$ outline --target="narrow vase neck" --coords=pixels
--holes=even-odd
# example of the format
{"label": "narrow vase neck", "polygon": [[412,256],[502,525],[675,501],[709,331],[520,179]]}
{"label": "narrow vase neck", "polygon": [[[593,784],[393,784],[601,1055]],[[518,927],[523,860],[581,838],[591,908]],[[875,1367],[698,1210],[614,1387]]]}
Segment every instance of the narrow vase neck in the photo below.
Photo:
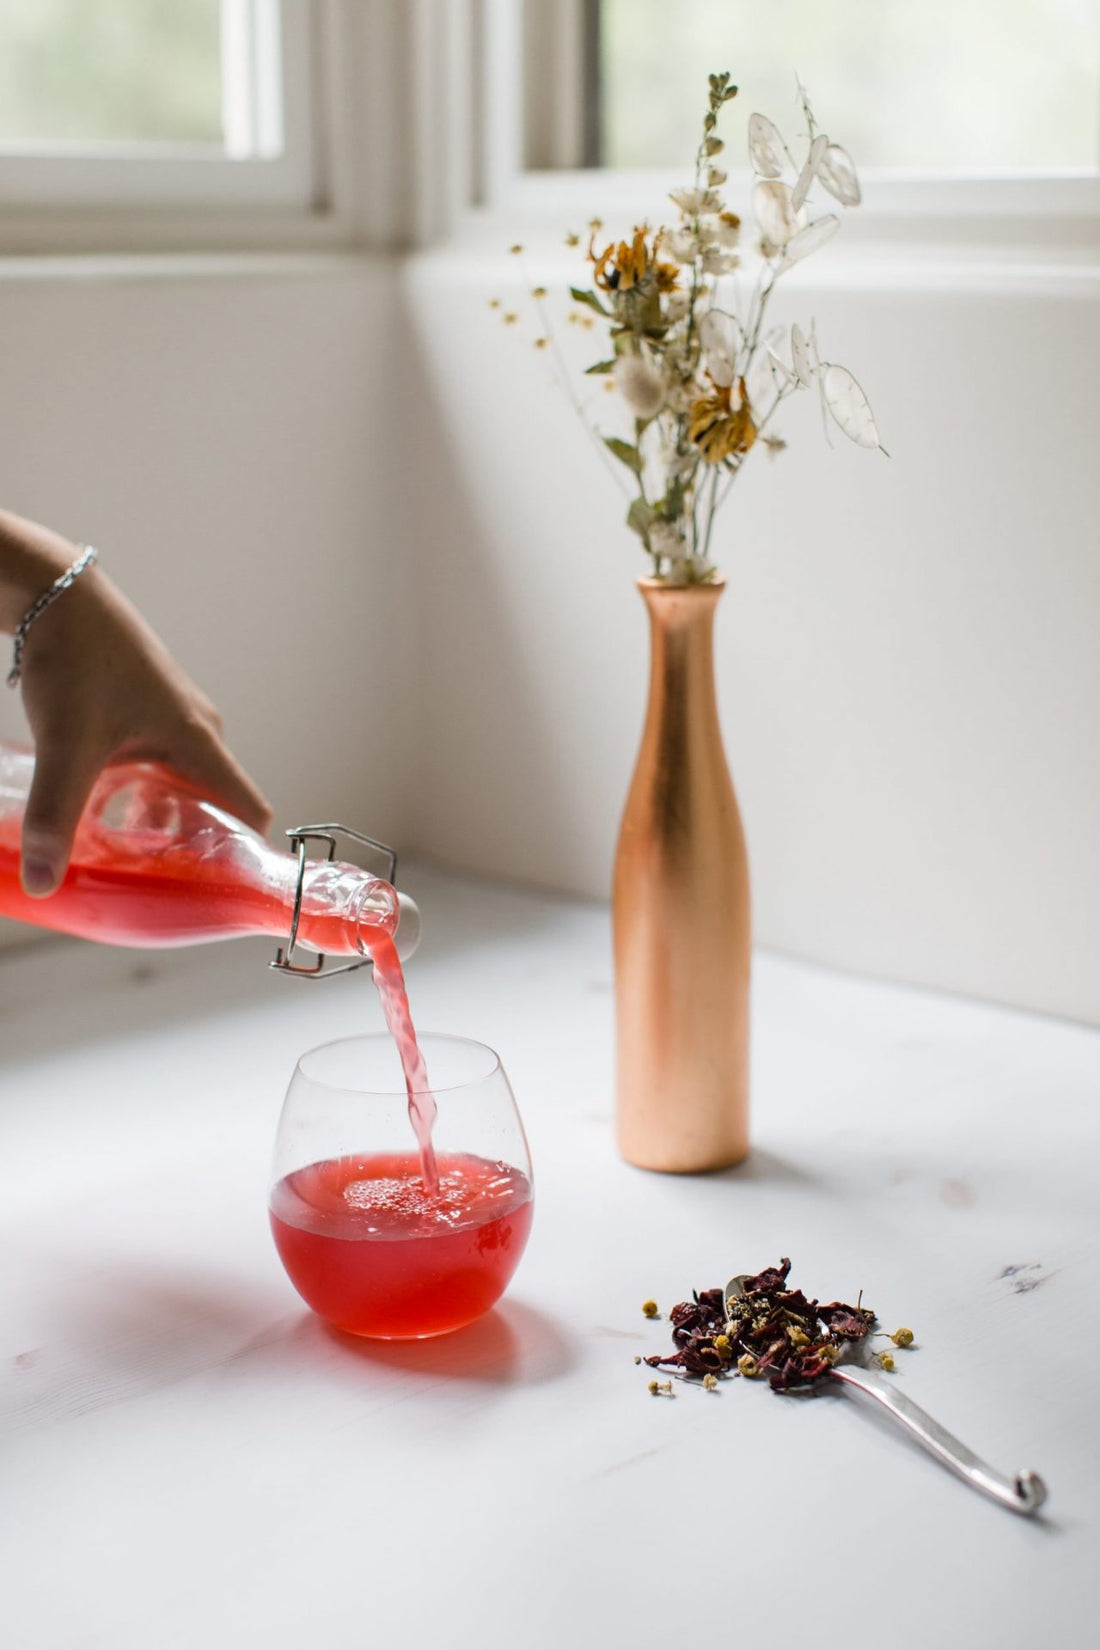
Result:
{"label": "narrow vase neck", "polygon": [[713,628],[715,609],[725,587],[722,583],[688,586],[671,586],[645,578],[638,583],[649,614],[651,646],[650,726],[656,713],[663,722],[716,731],[718,722],[713,663]]}

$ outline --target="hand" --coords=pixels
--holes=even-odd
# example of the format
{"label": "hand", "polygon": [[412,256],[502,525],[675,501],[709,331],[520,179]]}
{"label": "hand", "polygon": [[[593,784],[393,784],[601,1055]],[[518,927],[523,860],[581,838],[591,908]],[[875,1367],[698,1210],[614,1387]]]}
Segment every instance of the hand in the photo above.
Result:
{"label": "hand", "polygon": [[[98,566],[91,567],[34,622],[26,639],[21,682],[25,708],[36,746],[35,773],[25,812],[22,842],[22,882],[29,896],[49,895],[65,876],[79,819],[95,781],[107,764],[152,759],[169,765],[249,826],[266,833],[272,819],[268,803],[222,742],[222,721],[216,709],[179,667],[147,624]],[[0,620],[11,630],[35,597],[76,559],[79,549],[49,531],[0,512]]]}

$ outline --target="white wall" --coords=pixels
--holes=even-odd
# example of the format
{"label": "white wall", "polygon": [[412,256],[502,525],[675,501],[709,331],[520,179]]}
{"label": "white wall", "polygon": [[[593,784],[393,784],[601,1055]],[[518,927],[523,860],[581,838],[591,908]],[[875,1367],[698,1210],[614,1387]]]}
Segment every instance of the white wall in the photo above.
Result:
{"label": "white wall", "polygon": [[[1062,278],[1025,269],[882,263],[856,271],[825,255],[791,290],[778,318],[816,317],[825,357],[850,365],[869,391],[891,459],[824,442],[817,406],[806,396],[784,422],[791,449],[774,462],[755,454],[715,536],[729,584],[721,613],[718,673],[726,739],[751,843],[758,937],[764,944],[854,969],[1100,1022],[1100,741],[1100,588],[1097,353],[1100,284],[1095,271]],[[419,847],[453,862],[597,896],[606,895],[617,822],[641,726],[646,664],[637,543],[621,524],[622,503],[533,344],[524,290],[535,278],[560,291],[576,269],[555,257],[517,277],[515,260],[443,253],[414,260],[405,277],[405,313],[416,368],[406,376],[408,431],[435,483],[417,491],[428,555],[420,595],[420,623],[430,667],[421,702],[421,759],[413,814]],[[526,310],[523,325],[506,329],[485,302],[493,294]]]}
{"label": "white wall", "polygon": [[[332,257],[81,263],[43,268],[8,263],[0,280],[0,497],[5,505],[99,546],[104,563],[222,710],[231,744],[268,792],[282,826],[325,816],[399,839],[406,835],[400,767],[410,665],[403,642],[407,547],[390,516],[392,446],[387,443],[394,384],[392,263]],[[0,737],[23,733],[17,696],[0,689]]]}
{"label": "white wall", "polygon": [[[642,716],[646,663],[637,545],[621,524],[622,504],[523,326],[506,330],[485,299],[520,288],[515,261],[453,251],[397,264],[341,257],[79,265],[82,275],[0,277],[0,500],[101,546],[105,561],[224,710],[232,743],[272,796],[281,825],[328,813],[455,864],[602,897]],[[719,526],[717,552],[730,580],[720,617],[719,679],[726,738],[750,838],[760,941],[827,962],[1100,1022],[1100,761],[1094,727],[1100,692],[1096,351],[1098,279],[924,265],[848,267],[826,253],[786,313],[816,315],[823,346],[865,381],[893,459],[826,445],[809,399],[786,422],[792,448],[775,462],[755,457]],[[560,289],[573,271],[555,258],[529,273]],[[15,695],[0,696],[0,737],[20,730]]]}

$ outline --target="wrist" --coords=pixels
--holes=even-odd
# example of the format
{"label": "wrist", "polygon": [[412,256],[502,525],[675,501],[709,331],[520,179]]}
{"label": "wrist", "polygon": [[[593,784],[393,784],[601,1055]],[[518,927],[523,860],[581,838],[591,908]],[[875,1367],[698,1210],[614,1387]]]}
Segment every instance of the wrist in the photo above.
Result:
{"label": "wrist", "polygon": [[79,548],[57,534],[4,512],[0,512],[0,632],[13,635],[30,606],[73,562],[80,553]]}

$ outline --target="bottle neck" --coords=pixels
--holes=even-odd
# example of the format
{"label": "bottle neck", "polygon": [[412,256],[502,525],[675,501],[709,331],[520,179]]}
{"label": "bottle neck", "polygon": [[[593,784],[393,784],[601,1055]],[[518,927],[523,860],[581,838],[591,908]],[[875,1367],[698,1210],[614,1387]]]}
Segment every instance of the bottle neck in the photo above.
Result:
{"label": "bottle neck", "polygon": [[[301,909],[297,941],[315,952],[344,956],[372,955],[372,940],[381,936],[394,937],[399,919],[398,896],[390,884],[348,864],[335,862],[308,862],[303,877]],[[291,863],[290,896],[292,902],[296,878],[296,867]]]}

